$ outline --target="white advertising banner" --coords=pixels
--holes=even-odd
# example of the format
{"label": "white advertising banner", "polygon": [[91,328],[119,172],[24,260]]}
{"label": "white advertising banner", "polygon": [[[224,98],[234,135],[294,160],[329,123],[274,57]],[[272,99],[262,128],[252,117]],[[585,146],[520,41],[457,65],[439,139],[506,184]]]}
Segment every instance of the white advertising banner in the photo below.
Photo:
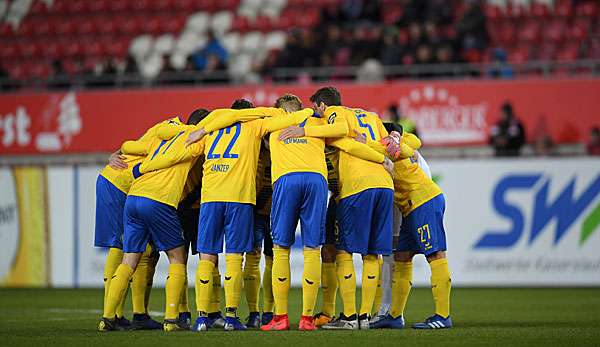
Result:
{"label": "white advertising banner", "polygon": [[[600,158],[559,158],[527,159],[447,160],[433,160],[429,162],[434,176],[444,191],[446,200],[445,226],[448,244],[448,254],[454,286],[577,286],[600,285],[600,167]],[[101,167],[91,166],[51,166],[45,169],[45,176],[33,176],[27,181],[13,178],[37,173],[8,168],[0,169],[0,221],[1,239],[14,246],[10,250],[23,249],[25,241],[47,250],[39,261],[46,261],[47,274],[34,272],[26,277],[5,277],[5,285],[26,283],[30,280],[61,287],[101,286],[106,251],[93,247],[95,215],[95,182]],[[46,214],[38,216],[45,223],[18,227],[18,215],[28,213],[27,202],[15,194],[21,184],[40,181],[38,177],[47,179]],[[0,256],[0,274],[23,273],[20,269],[35,266],[21,262],[18,268],[10,270],[16,256],[16,252],[2,252]],[[423,257],[418,255],[415,260],[414,285],[429,285],[429,269]],[[293,285],[299,285],[303,264],[301,247],[297,243],[291,251]],[[161,286],[166,280],[167,260],[163,255],[155,276],[155,284]],[[198,257],[191,257],[188,269],[189,278],[193,279]],[[355,255],[356,276],[360,279],[360,258]],[[28,235],[33,232],[47,236],[38,242]],[[219,265],[224,272],[224,258]]]}

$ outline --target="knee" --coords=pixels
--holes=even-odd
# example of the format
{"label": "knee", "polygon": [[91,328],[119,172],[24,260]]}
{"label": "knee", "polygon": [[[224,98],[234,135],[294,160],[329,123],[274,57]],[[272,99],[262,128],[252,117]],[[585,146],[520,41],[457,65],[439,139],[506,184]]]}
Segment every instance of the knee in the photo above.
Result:
{"label": "knee", "polygon": [[411,252],[397,252],[395,253],[394,254],[394,261],[399,262],[411,262],[413,257],[414,257],[415,253]]}
{"label": "knee", "polygon": [[200,260],[210,261],[216,265],[218,265],[218,256],[215,254],[200,253]]}
{"label": "knee", "polygon": [[177,248],[167,251],[167,255],[170,263],[173,264],[186,264],[187,256],[186,252],[184,247],[177,247]]}
{"label": "knee", "polygon": [[322,262],[327,263],[331,263],[335,262],[336,254],[336,250],[334,245],[325,245],[321,248],[321,252]]}
{"label": "knee", "polygon": [[429,263],[433,261],[446,258],[446,252],[444,251],[438,251],[436,252],[431,254],[426,257],[426,258]]}

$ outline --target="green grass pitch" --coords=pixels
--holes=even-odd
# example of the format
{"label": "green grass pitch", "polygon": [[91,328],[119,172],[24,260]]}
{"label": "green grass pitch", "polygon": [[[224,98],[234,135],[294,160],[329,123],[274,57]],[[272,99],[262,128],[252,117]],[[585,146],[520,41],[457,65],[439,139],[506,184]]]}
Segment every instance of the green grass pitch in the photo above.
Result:
{"label": "green grass pitch", "polygon": [[[258,331],[236,332],[211,331],[201,334],[189,332],[165,333],[161,331],[97,333],[95,329],[100,315],[102,291],[98,289],[0,289],[0,346],[60,346],[83,345],[88,346],[181,346],[194,344],[204,346],[242,346],[246,345],[279,346],[284,345],[341,346],[408,345],[433,346],[503,345],[508,346],[551,345],[562,346],[600,346],[600,288],[566,289],[520,289],[498,288],[480,289],[458,288],[452,292],[452,316],[456,328],[442,331],[388,330],[354,331],[327,331],[305,332],[296,331],[301,305],[301,292],[295,288],[290,295],[290,315],[292,322],[292,331],[271,333]],[[409,324],[427,317],[432,311],[432,301],[430,291],[424,287],[412,290],[405,316]],[[164,289],[154,289],[151,301],[151,311],[162,311],[164,304]],[[193,289],[189,301],[193,303]],[[246,317],[243,309],[239,316]]]}

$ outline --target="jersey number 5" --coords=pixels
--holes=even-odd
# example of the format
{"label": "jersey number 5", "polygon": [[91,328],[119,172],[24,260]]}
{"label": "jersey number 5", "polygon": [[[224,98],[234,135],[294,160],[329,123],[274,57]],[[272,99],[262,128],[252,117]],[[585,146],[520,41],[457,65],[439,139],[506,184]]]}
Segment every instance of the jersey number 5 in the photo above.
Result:
{"label": "jersey number 5", "polygon": [[206,159],[216,159],[221,158],[221,155],[214,153],[214,151],[218,143],[221,139],[224,133],[226,134],[230,134],[232,128],[235,128],[235,132],[228,145],[223,153],[222,158],[230,158],[232,159],[240,157],[238,154],[230,153],[233,147],[238,139],[241,132],[241,125],[238,123],[234,125],[220,130],[219,130],[213,143],[212,144],[206,157]]}
{"label": "jersey number 5", "polygon": [[[367,128],[369,131],[370,136],[372,140],[376,140],[375,135],[371,126],[367,123],[363,123],[362,118],[366,117],[366,115],[364,114],[359,114],[361,115],[356,115],[358,123],[361,128]],[[365,136],[367,135],[365,134],[364,134]]]}

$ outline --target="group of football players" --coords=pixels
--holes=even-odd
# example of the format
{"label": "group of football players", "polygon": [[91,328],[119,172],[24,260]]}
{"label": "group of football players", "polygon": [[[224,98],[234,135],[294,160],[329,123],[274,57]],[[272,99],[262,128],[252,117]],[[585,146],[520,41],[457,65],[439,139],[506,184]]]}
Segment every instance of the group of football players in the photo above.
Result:
{"label": "group of football players", "polygon": [[[185,124],[177,117],[156,124],[137,140],[124,142],[98,177],[96,189],[96,223],[95,246],[109,248],[104,274],[105,291],[103,314],[98,331],[134,329],[192,330],[198,332],[217,327],[228,331],[256,328],[266,331],[289,329],[288,300],[290,285],[290,250],[295,241],[296,227],[300,225],[304,262],[302,277],[302,312],[298,329],[307,331],[319,329],[342,330],[385,328],[405,328],[404,311],[412,283],[412,259],[417,254],[424,254],[431,268],[431,284],[435,310],[432,316],[412,326],[419,329],[452,328],[449,307],[451,284],[443,222],[445,203],[443,192],[432,179],[427,164],[419,153],[421,141],[395,124],[383,124],[377,114],[360,109],[342,106],[340,93],[334,87],[323,87],[309,97],[313,107],[303,109],[301,99],[291,94],[280,96],[273,107],[255,107],[247,100],[236,100],[230,109],[194,110]],[[148,302],[158,254],[165,251],[169,262],[164,323],[155,322],[148,314]],[[187,262],[190,248],[199,258],[195,281],[197,319],[193,324],[188,301]],[[356,309],[356,279],[352,254],[361,254],[363,263],[361,305]],[[224,291],[225,295],[224,316],[221,310],[221,275],[218,268],[219,253],[225,253]],[[133,320],[124,319],[123,305],[129,286],[132,294]],[[250,313],[244,324],[236,315],[243,292]],[[262,281],[263,296],[262,315],[259,307],[261,282],[260,265],[262,254],[266,258]],[[343,311],[335,317],[335,303],[338,290],[343,304]],[[314,314],[319,288],[323,298],[320,313]]]}

